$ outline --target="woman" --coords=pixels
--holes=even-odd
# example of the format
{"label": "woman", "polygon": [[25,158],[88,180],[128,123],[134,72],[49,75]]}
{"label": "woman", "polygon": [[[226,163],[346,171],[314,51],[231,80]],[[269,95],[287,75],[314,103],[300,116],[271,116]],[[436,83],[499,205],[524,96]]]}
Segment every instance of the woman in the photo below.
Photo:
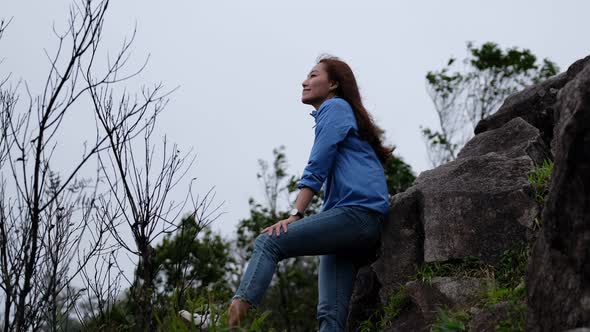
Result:
{"label": "woman", "polygon": [[[355,77],[347,64],[335,57],[322,57],[303,81],[302,102],[316,108],[311,114],[315,119],[315,139],[308,163],[298,186],[300,190],[290,217],[264,229],[255,241],[253,253],[229,310],[229,325],[236,326],[243,319],[251,306],[259,304],[270,283],[278,262],[289,257],[311,255],[320,255],[319,280],[319,300],[317,315],[321,331],[343,331],[346,323],[349,302],[356,273],[355,259],[359,253],[373,250],[379,243],[382,219],[388,212],[389,205],[386,181],[382,165],[394,149],[383,146],[379,130],[362,104]],[[324,184],[325,201],[322,212],[314,216],[304,217],[304,213],[314,194],[318,193]]]}

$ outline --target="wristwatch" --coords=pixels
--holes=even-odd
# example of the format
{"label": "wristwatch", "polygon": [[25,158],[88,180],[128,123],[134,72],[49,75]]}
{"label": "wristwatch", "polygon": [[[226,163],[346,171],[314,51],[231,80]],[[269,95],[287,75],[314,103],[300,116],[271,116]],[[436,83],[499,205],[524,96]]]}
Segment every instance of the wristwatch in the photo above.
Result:
{"label": "wristwatch", "polygon": [[292,216],[298,216],[300,219],[304,217],[304,215],[297,209],[295,208],[291,210],[289,214]]}

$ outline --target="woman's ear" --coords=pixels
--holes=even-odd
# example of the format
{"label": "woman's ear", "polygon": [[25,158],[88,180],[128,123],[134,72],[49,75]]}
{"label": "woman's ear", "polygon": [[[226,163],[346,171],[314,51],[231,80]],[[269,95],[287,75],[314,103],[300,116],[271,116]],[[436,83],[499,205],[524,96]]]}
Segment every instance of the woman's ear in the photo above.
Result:
{"label": "woman's ear", "polygon": [[339,84],[339,83],[335,81],[331,81],[330,88],[329,86],[329,91],[332,92],[334,91],[338,88]]}

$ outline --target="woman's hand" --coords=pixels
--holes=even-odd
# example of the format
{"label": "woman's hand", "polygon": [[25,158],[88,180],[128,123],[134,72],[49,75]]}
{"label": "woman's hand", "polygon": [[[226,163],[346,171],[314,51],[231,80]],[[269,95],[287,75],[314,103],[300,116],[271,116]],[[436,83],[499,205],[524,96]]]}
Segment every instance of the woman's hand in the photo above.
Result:
{"label": "woman's hand", "polygon": [[291,216],[287,219],[283,219],[272,225],[263,229],[261,233],[266,233],[270,236],[272,236],[275,231],[277,236],[280,236],[281,232],[281,228],[285,234],[288,230],[288,224],[292,223],[300,219],[298,216]]}

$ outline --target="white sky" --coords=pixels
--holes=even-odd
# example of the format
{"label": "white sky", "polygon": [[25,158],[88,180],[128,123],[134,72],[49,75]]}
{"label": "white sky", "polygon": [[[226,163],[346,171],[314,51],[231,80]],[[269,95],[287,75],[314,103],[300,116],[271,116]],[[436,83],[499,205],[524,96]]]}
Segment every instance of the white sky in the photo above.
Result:
{"label": "white sky", "polygon": [[[270,161],[273,148],[285,144],[291,173],[302,174],[313,140],[313,120],[309,115],[311,108],[300,103],[301,83],[319,54],[329,53],[340,57],[349,63],[355,72],[366,106],[386,133],[388,142],[397,145],[397,153],[418,173],[429,168],[424,142],[420,134],[420,126],[436,126],[436,117],[425,89],[426,71],[441,68],[451,56],[464,58],[466,41],[473,41],[478,45],[487,41],[498,42],[503,48],[515,46],[529,49],[540,58],[549,57],[564,71],[571,62],[590,54],[590,45],[585,37],[590,28],[590,1],[505,0],[499,1],[311,1],[168,1],[127,0],[112,2],[107,18],[104,39],[106,48],[114,54],[124,38],[130,36],[135,24],[138,29],[131,65],[139,65],[147,54],[151,54],[149,65],[138,80],[130,81],[126,86],[133,91],[140,83],[164,82],[169,89],[178,86],[160,120],[159,130],[185,150],[193,147],[197,153],[197,160],[192,172],[186,178],[198,177],[196,189],[203,193],[213,185],[219,202],[224,201],[224,214],[213,226],[227,236],[233,236],[238,219],[248,217],[248,197],[262,198],[262,188],[256,177],[259,157]],[[14,19],[0,44],[0,74],[12,73],[13,78],[27,80],[33,93],[38,92],[48,70],[48,62],[43,50],[54,51],[57,43],[50,29],[53,23],[60,32],[65,26],[69,1],[18,1],[0,0],[0,17]],[[65,134],[59,155],[66,166],[68,157],[79,153],[84,130],[76,123]],[[69,121],[83,123],[90,115],[81,110],[79,115],[72,115]]]}

